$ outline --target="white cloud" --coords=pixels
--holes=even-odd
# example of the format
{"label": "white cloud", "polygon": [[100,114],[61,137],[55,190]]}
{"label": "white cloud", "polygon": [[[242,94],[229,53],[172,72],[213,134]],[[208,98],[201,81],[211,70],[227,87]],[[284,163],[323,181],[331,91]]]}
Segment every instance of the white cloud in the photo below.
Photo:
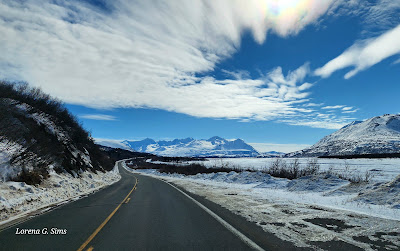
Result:
{"label": "white cloud", "polygon": [[111,121],[116,120],[116,117],[114,116],[102,114],[86,114],[78,116],[81,118],[93,120],[102,120]]}
{"label": "white cloud", "polygon": [[[400,1],[394,0],[377,0],[373,5],[369,2],[370,8],[367,8],[365,15],[364,13],[366,23],[369,29],[379,29],[377,30],[384,29],[392,28],[398,25],[399,21],[398,12],[400,9]],[[368,2],[367,0],[363,2]]]}
{"label": "white cloud", "polygon": [[312,83],[302,82],[309,71],[308,64],[284,76],[280,67],[253,80],[243,72],[234,73],[233,78],[219,80],[212,77],[196,77],[214,69],[219,62],[232,56],[239,49],[242,34],[250,30],[258,43],[264,43],[269,31],[284,37],[296,34],[306,26],[315,22],[325,13],[333,0],[292,0],[282,1],[268,0],[264,1],[256,0],[243,1],[225,0],[128,1],[122,0],[113,1],[109,11],[102,12],[77,1],[41,1],[37,0],[19,1],[3,0],[0,5],[0,77],[5,78],[25,80],[68,103],[100,108],[135,107],[162,109],[200,117],[269,120],[279,117],[292,117],[313,111],[300,105],[307,102]]}
{"label": "white cloud", "polygon": [[315,75],[320,76],[325,78],[330,76],[334,72],[341,69],[353,66],[354,69],[345,74],[345,79],[349,79],[361,71],[369,68],[387,58],[400,53],[400,24],[397,27],[386,32],[380,36],[375,38],[357,42],[340,55],[315,71]]}
{"label": "white cloud", "polygon": [[314,128],[318,128],[335,130],[339,129],[348,124],[350,123],[348,122],[344,122],[344,120],[342,119],[323,119],[316,117],[314,120],[310,118],[308,119],[285,120],[283,120],[279,121],[285,123],[292,125],[299,126],[305,126]]}
{"label": "white cloud", "polygon": [[302,106],[307,107],[319,107],[323,105],[321,102],[321,104],[313,103],[310,102],[310,103],[305,104]]}
{"label": "white cloud", "polygon": [[350,16],[354,17],[357,16],[361,18],[360,20],[363,25],[361,33],[366,36],[370,36],[372,34],[378,35],[384,31],[391,29],[398,25],[399,20],[398,16],[398,12],[400,9],[400,1],[388,0],[364,1],[366,0],[336,0],[327,11],[328,15],[337,17],[344,16]]}
{"label": "white cloud", "polygon": [[315,128],[319,128],[335,130],[339,129],[346,125],[355,120],[355,118],[349,117],[344,115],[356,112],[358,109],[351,111],[343,111],[339,108],[336,108],[327,112],[322,107],[320,111],[316,110],[312,113],[302,115],[295,118],[285,118],[280,120],[279,122],[286,123],[291,125],[312,127]]}
{"label": "white cloud", "polygon": [[304,149],[309,147],[312,145],[304,144],[285,144],[265,143],[247,143],[250,145],[260,152],[265,152],[274,151],[288,153]]}
{"label": "white cloud", "polygon": [[355,110],[346,110],[342,112],[344,113],[354,113],[358,111],[358,109],[353,109]]}
{"label": "white cloud", "polygon": [[351,110],[354,108],[352,107],[343,107],[342,110],[345,111]]}
{"label": "white cloud", "polygon": [[340,109],[346,107],[342,105],[336,105],[334,106],[327,106],[320,108],[325,110],[326,109]]}

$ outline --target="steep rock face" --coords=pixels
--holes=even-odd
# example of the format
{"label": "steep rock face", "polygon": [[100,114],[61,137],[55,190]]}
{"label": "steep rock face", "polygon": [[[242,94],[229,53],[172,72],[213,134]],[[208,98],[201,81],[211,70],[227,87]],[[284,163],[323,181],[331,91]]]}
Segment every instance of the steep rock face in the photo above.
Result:
{"label": "steep rock face", "polygon": [[400,153],[400,115],[393,115],[387,114],[382,116],[374,117],[364,121],[356,121],[325,137],[311,147],[285,155],[288,157],[305,157],[328,156],[358,155],[363,154],[375,154]]}
{"label": "steep rock face", "polygon": [[[242,139],[231,140],[227,140],[218,136],[214,136],[206,140],[197,140],[192,138],[176,139],[169,141],[155,141],[151,139],[146,139],[139,141],[122,141],[125,145],[129,147],[134,151],[150,153],[163,156],[201,156],[238,157],[252,157],[260,155],[253,147],[247,144]],[[107,145],[103,140],[100,144]],[[112,142],[110,141],[110,147]]]}

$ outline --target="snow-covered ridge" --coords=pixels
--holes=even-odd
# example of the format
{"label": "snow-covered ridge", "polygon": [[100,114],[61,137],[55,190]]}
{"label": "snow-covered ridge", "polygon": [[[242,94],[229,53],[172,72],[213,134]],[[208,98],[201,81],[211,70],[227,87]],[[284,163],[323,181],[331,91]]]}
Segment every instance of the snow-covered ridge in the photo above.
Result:
{"label": "snow-covered ridge", "polygon": [[[29,105],[18,101],[9,99],[3,100],[2,105],[7,104],[4,106],[12,112],[12,121],[23,128],[27,132],[23,132],[18,136],[11,138],[4,132],[0,133],[0,180],[4,181],[9,178],[15,176],[21,169],[22,165],[30,170],[36,167],[34,161],[43,159],[43,156],[39,156],[37,152],[41,152],[45,155],[44,151],[38,147],[36,151],[32,151],[32,145],[44,144],[43,138],[56,137],[50,144],[56,144],[61,145],[65,152],[64,154],[65,158],[70,158],[71,164],[80,164],[81,167],[93,168],[92,158],[84,146],[79,149],[67,131],[58,123],[56,118]],[[61,163],[50,162],[53,157],[48,152],[46,158],[50,159],[48,164],[52,164],[56,165]],[[31,139],[25,138],[26,134],[30,134]],[[42,138],[38,139],[38,132],[39,130]],[[15,159],[13,163],[9,163],[12,158]],[[32,119],[35,123],[31,124]]]}
{"label": "snow-covered ridge", "polygon": [[393,115],[387,114],[382,116],[374,117],[364,121],[356,121],[325,137],[309,148],[303,150],[288,154],[287,157],[295,157],[326,156],[347,155],[370,154],[400,153],[400,115]]}
{"label": "snow-covered ridge", "polygon": [[57,173],[68,172],[72,175],[90,169],[92,172],[110,170],[114,162],[104,154],[100,150],[94,143],[88,132],[84,130],[74,116],[58,101],[37,89],[32,89],[27,86],[0,81],[0,181],[14,180],[27,182],[29,184],[38,184],[48,177],[48,167],[53,166]]}
{"label": "snow-covered ridge", "polygon": [[112,169],[114,162],[111,157],[102,152],[92,139],[75,118],[60,102],[37,89],[21,84],[17,84],[0,81],[0,223],[36,210],[73,199],[96,190],[119,180],[120,176],[116,167],[110,172],[105,171]]}
{"label": "snow-covered ridge", "polygon": [[196,156],[241,157],[249,157],[258,156],[259,154],[254,148],[240,139],[230,140],[215,136],[206,140],[203,139],[199,140],[191,138],[180,139],[176,139],[169,141],[162,140],[158,141],[149,138],[138,141],[130,141],[126,140],[116,141],[114,140],[96,139],[96,143],[110,147],[117,147],[125,149],[129,149],[134,151],[150,153],[163,156],[191,156],[196,157]]}

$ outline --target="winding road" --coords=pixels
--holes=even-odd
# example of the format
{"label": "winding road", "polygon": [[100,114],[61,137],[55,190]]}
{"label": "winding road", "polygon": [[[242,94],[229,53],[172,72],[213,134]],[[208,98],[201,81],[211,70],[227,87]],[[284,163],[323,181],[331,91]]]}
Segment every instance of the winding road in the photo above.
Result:
{"label": "winding road", "polygon": [[[0,232],[0,250],[241,250],[289,248],[286,243],[267,240],[265,233],[253,223],[248,222],[213,203],[199,197],[195,199],[185,193],[165,182],[154,178],[128,172],[120,164],[119,169],[122,177],[120,181],[83,199],[58,207],[53,210]],[[32,229],[40,234],[17,234]]]}

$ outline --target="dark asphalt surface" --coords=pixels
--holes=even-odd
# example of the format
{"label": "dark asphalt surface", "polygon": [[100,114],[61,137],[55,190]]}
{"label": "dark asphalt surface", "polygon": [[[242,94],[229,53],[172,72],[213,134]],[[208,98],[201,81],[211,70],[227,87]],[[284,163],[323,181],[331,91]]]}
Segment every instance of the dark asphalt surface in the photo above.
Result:
{"label": "dark asphalt surface", "polygon": [[[13,227],[3,230],[0,234],[0,250],[77,250],[114,210],[124,199],[132,189],[138,178],[137,189],[133,191],[128,202],[123,204],[108,222],[87,246],[84,250],[93,247],[93,250],[250,250],[248,246],[197,205],[178,191],[169,185],[156,179],[140,175],[129,173],[120,167],[122,177],[120,181],[92,195],[61,207]],[[50,233],[51,228],[66,229],[68,234],[62,235],[15,235],[16,229],[40,229],[47,228]]]}

